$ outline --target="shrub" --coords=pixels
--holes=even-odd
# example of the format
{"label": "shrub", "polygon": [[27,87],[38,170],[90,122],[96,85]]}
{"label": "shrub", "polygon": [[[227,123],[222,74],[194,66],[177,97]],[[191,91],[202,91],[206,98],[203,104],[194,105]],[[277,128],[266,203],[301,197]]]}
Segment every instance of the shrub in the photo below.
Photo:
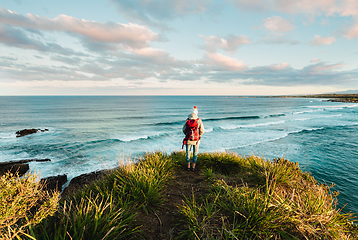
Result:
{"label": "shrub", "polygon": [[239,173],[244,170],[244,167],[246,164],[244,159],[240,157],[233,153],[228,153],[224,152],[222,153],[217,152],[213,153],[203,153],[198,155],[198,165],[202,168],[207,168],[211,169],[216,172],[224,174],[228,174]]}
{"label": "shrub", "polygon": [[0,235],[1,239],[12,239],[26,236],[25,230],[28,226],[37,224],[48,216],[52,215],[56,211],[59,193],[55,192],[50,193],[44,190],[44,185],[37,181],[37,175],[29,173],[20,178],[17,174],[7,173],[0,177]]}

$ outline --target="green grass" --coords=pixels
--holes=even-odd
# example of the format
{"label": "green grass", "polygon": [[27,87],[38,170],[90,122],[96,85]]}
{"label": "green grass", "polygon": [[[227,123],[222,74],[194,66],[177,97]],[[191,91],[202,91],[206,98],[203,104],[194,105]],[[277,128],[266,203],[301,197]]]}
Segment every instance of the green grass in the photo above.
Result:
{"label": "green grass", "polygon": [[139,227],[135,222],[135,213],[132,211],[128,211],[130,206],[119,208],[114,204],[114,200],[112,195],[107,196],[103,196],[99,194],[96,195],[89,191],[89,195],[83,198],[79,201],[72,199],[72,201],[65,201],[61,203],[58,211],[54,216],[43,221],[39,224],[29,228],[30,235],[37,239],[44,239],[48,240],[55,239],[127,239],[134,238],[135,235],[140,232]]}
{"label": "green grass", "polygon": [[[203,174],[211,183],[211,193],[203,198],[191,199],[186,199],[183,205],[179,207],[186,230],[182,233],[182,238],[195,239],[321,239],[357,239],[357,227],[351,222],[355,221],[355,214],[340,214],[341,210],[336,208],[337,193],[330,193],[331,186],[320,184],[310,175],[301,171],[297,163],[293,163],[283,159],[276,159],[269,161],[253,156],[244,158],[228,153],[201,154],[200,166],[204,167]],[[207,213],[208,206],[211,210]]]}
{"label": "green grass", "polygon": [[29,229],[30,234],[37,239],[137,239],[142,236],[139,224],[136,219],[137,211],[141,209],[147,213],[160,206],[164,199],[162,191],[165,185],[170,179],[172,172],[173,163],[170,158],[159,152],[152,154],[146,154],[142,160],[136,164],[129,164],[112,171],[101,180],[72,196],[60,203],[59,210],[54,217],[46,219],[39,224]]}
{"label": "green grass", "polygon": [[[281,158],[270,161],[256,156],[243,157],[228,153],[203,153],[198,155],[197,167],[205,178],[206,195],[197,195],[194,191],[191,196],[185,196],[182,203],[170,211],[176,212],[180,227],[174,236],[172,232],[167,235],[176,239],[358,239],[358,227],[354,225],[355,215],[351,213],[342,214],[337,207],[337,193],[330,190],[334,187],[318,183],[310,174],[301,172],[298,164]],[[167,202],[166,188],[170,186],[172,179],[186,171],[185,152],[181,151],[169,155],[159,152],[147,154],[137,164],[131,164],[109,171],[107,175],[95,183],[57,203],[57,195],[52,198],[33,189],[41,189],[30,175],[24,178],[8,175],[1,179],[2,188],[8,186],[6,191],[1,191],[1,233],[3,238],[12,239],[145,239],[151,236],[148,228],[138,217],[144,215],[158,221],[157,211]],[[28,194],[35,197],[30,199],[44,199],[34,208],[23,199]],[[57,211],[52,207],[57,204]],[[23,192],[20,198],[19,192]]]}

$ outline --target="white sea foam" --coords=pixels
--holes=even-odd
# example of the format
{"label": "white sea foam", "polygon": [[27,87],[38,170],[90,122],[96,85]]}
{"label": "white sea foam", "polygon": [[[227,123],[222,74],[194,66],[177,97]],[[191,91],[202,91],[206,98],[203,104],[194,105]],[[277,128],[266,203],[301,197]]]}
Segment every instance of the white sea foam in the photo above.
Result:
{"label": "white sea foam", "polygon": [[321,130],[325,128],[323,127],[319,127],[317,128],[306,128],[302,129],[289,132],[288,135],[291,134],[295,134],[300,133],[306,131],[312,131]]}
{"label": "white sea foam", "polygon": [[0,135],[0,139],[14,139],[16,138],[16,134],[15,133],[7,132],[1,132]]}
{"label": "white sea foam", "polygon": [[234,126],[230,125],[232,126],[219,126],[220,129],[227,130],[233,130],[241,127],[239,126]]}
{"label": "white sea foam", "polygon": [[282,121],[271,122],[259,123],[255,124],[241,125],[237,125],[237,128],[252,128],[265,126],[276,125],[285,123],[285,120],[280,120]]}
{"label": "white sea foam", "polygon": [[205,133],[208,133],[213,131],[213,130],[212,126],[211,128],[205,128]]}
{"label": "white sea foam", "polygon": [[325,118],[337,117],[341,117],[343,114],[338,114],[334,115],[330,115],[318,117],[320,118],[324,117]]}
{"label": "white sea foam", "polygon": [[325,118],[340,117],[344,115],[342,114],[335,114],[337,115],[333,115],[319,116],[307,118],[299,118],[293,119],[290,121],[305,121],[315,119]]}
{"label": "white sea foam", "polygon": [[287,132],[286,134],[284,134],[275,138],[271,138],[259,141],[257,141],[243,145],[242,145],[235,147],[230,148],[226,148],[226,150],[229,150],[238,148],[242,148],[250,146],[252,146],[268,142],[271,142],[279,140],[284,138],[288,136]]}
{"label": "white sea foam", "polygon": [[[320,111],[324,111],[324,109],[322,108],[318,108],[320,109],[311,110],[303,111],[293,112],[292,114],[294,115],[307,113],[311,113]],[[310,107],[312,106],[307,106]]]}
{"label": "white sea foam", "polygon": [[116,138],[119,140],[125,142],[129,142],[143,139],[147,139],[150,137],[147,135],[133,136],[132,134],[132,136],[128,136]]}
{"label": "white sea foam", "polygon": [[235,147],[226,148],[226,150],[236,149],[237,148],[241,148],[258,145],[264,143],[277,141],[283,139],[287,137],[291,134],[297,134],[306,131],[315,131],[324,129],[323,127],[319,127],[317,128],[307,128],[290,131],[288,132],[273,138],[263,139],[265,140],[254,141],[247,144],[240,145]]}
{"label": "white sea foam", "polygon": [[293,121],[305,121],[313,119],[314,118],[296,118],[298,119],[293,119]]}
{"label": "white sea foam", "polygon": [[140,140],[144,140],[148,139],[155,138],[167,135],[169,134],[166,132],[161,132],[159,133],[150,133],[146,135],[145,134],[141,135],[130,135],[117,137],[114,139],[117,139],[124,142],[130,142]]}
{"label": "white sea foam", "polygon": [[336,109],[351,108],[358,107],[358,104],[339,104],[341,105],[337,105],[321,106],[307,106],[310,108],[319,108],[328,109],[326,110],[331,109]]}
{"label": "white sea foam", "polygon": [[252,128],[268,126],[272,125],[276,125],[285,123],[285,120],[280,120],[282,121],[271,122],[267,122],[254,124],[238,125],[220,126],[219,127],[220,129],[227,130],[232,130],[240,128]]}

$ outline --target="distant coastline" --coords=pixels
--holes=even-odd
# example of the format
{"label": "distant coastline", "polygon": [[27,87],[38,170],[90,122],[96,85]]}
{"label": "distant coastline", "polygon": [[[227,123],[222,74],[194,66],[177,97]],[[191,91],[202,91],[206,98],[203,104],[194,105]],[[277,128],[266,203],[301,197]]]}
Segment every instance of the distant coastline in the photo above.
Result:
{"label": "distant coastline", "polygon": [[265,98],[316,98],[329,99],[326,101],[335,102],[345,102],[358,103],[358,94],[315,94],[313,95],[287,95],[267,96],[254,96],[252,97]]}

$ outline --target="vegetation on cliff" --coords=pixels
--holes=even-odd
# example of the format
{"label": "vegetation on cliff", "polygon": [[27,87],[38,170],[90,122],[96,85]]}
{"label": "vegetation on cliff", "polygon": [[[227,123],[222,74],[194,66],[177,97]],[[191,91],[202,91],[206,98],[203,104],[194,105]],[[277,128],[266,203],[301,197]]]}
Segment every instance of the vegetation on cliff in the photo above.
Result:
{"label": "vegetation on cliff", "polygon": [[36,221],[24,227],[22,238],[27,239],[358,239],[358,230],[354,222],[356,217],[351,213],[344,214],[337,207],[337,192],[331,192],[332,187],[317,182],[310,174],[302,172],[297,164],[281,158],[270,161],[254,156],[242,157],[229,153],[203,153],[198,156],[197,172],[186,171],[185,153],[181,151],[169,155],[159,152],[146,154],[141,161],[111,170],[101,179],[83,188],[76,193],[65,197],[58,203],[57,211],[45,218],[40,222]]}
{"label": "vegetation on cliff", "polygon": [[299,95],[295,96],[291,95],[271,96],[266,96],[264,97],[281,98],[315,98],[330,99],[327,101],[336,102],[352,102],[357,103],[358,101],[358,94],[316,94],[312,95]]}
{"label": "vegetation on cliff", "polygon": [[0,239],[18,239],[21,237],[30,236],[26,234],[27,228],[39,223],[44,219],[54,214],[57,209],[59,193],[55,192],[51,194],[44,190],[44,184],[37,181],[37,175],[29,173],[20,178],[19,175],[8,172],[0,177]]}

